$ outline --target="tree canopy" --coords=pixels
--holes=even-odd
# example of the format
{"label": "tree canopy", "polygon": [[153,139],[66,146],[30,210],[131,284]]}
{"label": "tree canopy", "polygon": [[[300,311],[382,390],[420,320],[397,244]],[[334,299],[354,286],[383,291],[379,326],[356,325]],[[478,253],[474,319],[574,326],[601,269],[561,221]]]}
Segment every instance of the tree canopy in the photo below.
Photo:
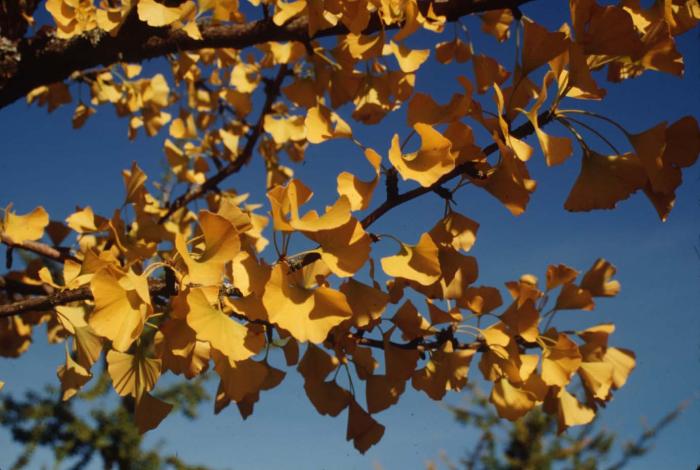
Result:
{"label": "tree canopy", "polygon": [[[74,105],[73,127],[80,128],[101,108],[111,107],[125,120],[130,140],[139,133],[164,138],[165,175],[146,175],[137,162],[123,171],[124,197],[115,200],[112,214],[96,214],[88,199],[72,214],[50,216],[43,207],[19,214],[7,200],[0,222],[0,239],[6,247],[7,272],[0,280],[0,355],[15,358],[28,349],[35,326],[47,323],[48,342],[65,342],[65,364],[57,370],[63,400],[71,399],[92,379],[92,366],[103,357],[115,392],[133,401],[134,422],[142,433],[159,425],[173,407],[156,387],[162,374],[174,374],[193,381],[211,367],[221,380],[214,404],[217,413],[234,402],[243,418],[252,414],[262,392],[278,387],[293,366],[303,378],[306,395],[320,414],[336,416],[347,409],[347,438],[362,453],[379,441],[386,429],[373,415],[396,404],[408,385],[436,400],[466,386],[472,362],[491,387],[490,401],[501,418],[516,420],[538,405],[556,418],[558,431],[590,422],[637,365],[633,352],[608,341],[615,329],[613,323],[592,323],[581,329],[558,328],[554,317],[562,310],[593,310],[600,298],[616,296],[620,289],[612,262],[598,258],[590,267],[550,264],[539,277],[528,273],[506,284],[506,298],[498,288],[478,283],[478,261],[467,253],[477,241],[478,213],[458,211],[459,200],[467,191],[486,191],[515,216],[524,216],[537,184],[528,170],[537,158],[551,168],[577,158],[581,170],[562,206],[572,212],[611,209],[634,194],[648,199],[662,221],[670,215],[684,169],[694,164],[700,152],[700,128],[692,115],[659,124],[649,115],[648,129],[636,133],[589,105],[607,99],[603,81],[617,83],[656,71],[681,77],[685,68],[674,38],[693,29],[700,20],[698,0],[660,0],[647,8],[632,0],[604,6],[590,0],[570,0],[570,21],[552,31],[528,17],[524,0],[327,0],[323,1],[153,0],[11,0],[0,5],[0,108],[21,98],[49,109]],[[293,176],[311,146],[331,145],[331,141],[346,142],[345,153],[359,162],[324,178],[334,180],[336,192],[319,205],[312,185]],[[443,200],[443,213],[426,215],[424,232],[373,232],[377,220],[423,196]],[[441,103],[416,78],[420,70],[430,65],[453,96]],[[235,186],[258,160],[265,169],[258,194],[239,193]],[[514,56],[511,64],[500,61],[481,46],[489,35]],[[383,147],[372,148],[362,141],[364,127],[385,126]],[[479,14],[480,32],[466,26],[463,18]],[[163,58],[153,72],[142,62]],[[16,260],[18,251],[33,255],[24,262]],[[622,148],[612,133],[625,137]]]}

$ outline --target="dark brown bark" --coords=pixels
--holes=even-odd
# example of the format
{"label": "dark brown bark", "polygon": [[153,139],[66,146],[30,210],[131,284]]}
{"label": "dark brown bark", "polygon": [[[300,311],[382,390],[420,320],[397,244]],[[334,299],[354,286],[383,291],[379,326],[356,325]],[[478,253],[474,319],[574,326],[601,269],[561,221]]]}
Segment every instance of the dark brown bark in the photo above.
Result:
{"label": "dark brown bark", "polygon": [[[137,19],[134,9],[116,37],[97,30],[66,40],[57,39],[52,33],[40,32],[35,36],[23,39],[14,47],[0,48],[0,62],[2,69],[0,76],[0,109],[19,99],[36,87],[66,80],[73,72],[86,70],[99,66],[106,66],[119,62],[139,63],[146,60],[182,51],[192,51],[204,48],[229,48],[240,49],[271,41],[309,41],[307,18],[299,18],[281,26],[275,25],[270,18],[243,24],[201,24],[202,40],[195,40],[187,36],[184,31],[167,28],[151,28]],[[504,8],[514,8],[533,0],[450,0],[439,2],[432,0],[419,1],[420,8],[426,12],[431,4],[436,14],[445,16],[448,21],[454,21],[469,14]],[[316,37],[336,36],[347,33],[346,27],[340,25],[317,32]],[[382,29],[379,20],[375,14],[365,32],[372,33]]]}

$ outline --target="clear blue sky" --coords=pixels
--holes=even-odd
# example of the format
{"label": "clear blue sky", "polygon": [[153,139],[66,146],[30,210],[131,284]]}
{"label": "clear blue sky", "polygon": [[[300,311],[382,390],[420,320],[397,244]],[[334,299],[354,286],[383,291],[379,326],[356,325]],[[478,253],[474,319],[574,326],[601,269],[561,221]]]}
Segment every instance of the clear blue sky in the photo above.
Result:
{"label": "clear blue sky", "polygon": [[[693,468],[700,463],[698,440],[700,413],[700,262],[694,250],[700,233],[700,166],[686,170],[674,210],[665,224],[660,222],[649,202],[639,194],[621,203],[616,211],[570,214],[562,206],[579,168],[579,155],[553,170],[545,167],[538,153],[529,169],[539,184],[526,213],[517,219],[486,193],[469,187],[458,193],[458,211],[482,223],[473,253],[479,261],[480,283],[496,286],[530,272],[543,279],[547,263],[564,263],[584,271],[600,256],[616,264],[622,291],[616,299],[601,299],[595,312],[565,312],[557,319],[583,326],[612,321],[618,327],[610,343],[636,351],[638,366],[625,386],[601,414],[603,425],[625,437],[637,436],[642,417],[654,422],[683,400],[696,397],[688,409],[656,442],[656,450],[631,468]],[[346,416],[331,418],[318,416],[308,401],[296,372],[292,369],[281,387],[263,394],[253,416],[243,423],[234,406],[215,417],[210,402],[203,406],[201,418],[193,423],[176,416],[168,417],[146,440],[151,443],[161,442],[189,462],[220,468],[354,469],[371,467],[375,462],[388,469],[420,468],[443,448],[455,461],[474,443],[474,437],[453,422],[449,412],[423,395],[407,389],[398,405],[376,416],[387,427],[383,440],[362,457],[345,439]],[[99,213],[110,214],[124,197],[120,172],[135,160],[155,180],[162,173],[162,137],[126,140],[126,121],[117,119],[110,108],[100,108],[80,132],[70,129],[71,107],[64,107],[47,116],[46,110],[17,103],[0,112],[2,151],[0,158],[0,206],[12,201],[19,212],[43,205],[54,219],[63,219],[78,205],[90,204]],[[636,133],[664,120],[672,121],[685,114],[700,116],[700,44],[697,30],[683,36],[677,43],[686,60],[686,79],[650,73],[616,87],[599,80],[608,90],[608,98],[596,107]],[[48,346],[40,330],[32,347],[20,360],[0,359],[0,378],[8,383],[2,393],[17,394],[55,380],[55,368],[63,362],[63,345]],[[306,165],[294,167],[297,176],[317,190],[316,202],[331,203],[337,173],[364,160],[356,148],[332,141],[309,149]],[[375,225],[373,231],[398,233],[410,242],[433,225],[441,205],[437,197],[428,196],[400,207]],[[372,128],[353,125],[361,140],[386,156],[390,135],[398,130],[402,136],[407,132],[402,116],[395,116]],[[418,76],[418,88],[444,102],[458,86],[431,62]],[[248,176],[234,177],[228,184],[261,200],[264,180],[259,163],[254,165]],[[539,2],[524,7],[524,13],[554,29],[564,20]],[[18,451],[5,430],[0,430],[0,469],[13,461]],[[494,40],[475,33],[476,49],[501,57],[510,68],[509,54],[499,53]],[[449,68],[457,74],[471,74],[471,64],[464,70]],[[463,398],[453,392],[447,401],[454,404]],[[431,36],[418,37],[415,42],[429,44]],[[475,31],[479,25],[474,18],[466,22]],[[394,247],[376,247],[377,256]],[[469,377],[480,375],[474,366]]]}

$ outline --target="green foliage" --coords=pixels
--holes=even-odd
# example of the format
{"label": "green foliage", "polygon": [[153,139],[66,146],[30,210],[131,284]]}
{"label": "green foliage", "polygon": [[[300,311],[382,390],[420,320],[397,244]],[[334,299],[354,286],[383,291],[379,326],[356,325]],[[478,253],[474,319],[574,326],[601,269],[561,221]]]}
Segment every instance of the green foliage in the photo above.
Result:
{"label": "green foliage", "polygon": [[[122,398],[110,408],[105,405],[109,402],[103,397],[110,392],[109,376],[103,371],[98,377],[93,387],[79,394],[80,401],[76,400],[60,401],[60,390],[49,385],[41,391],[28,391],[20,400],[6,394],[0,402],[0,425],[10,431],[15,442],[24,446],[23,451],[11,465],[9,469],[33,468],[32,461],[38,448],[48,448],[53,454],[56,468],[75,470],[86,468],[96,461],[100,461],[104,469],[137,470],[157,470],[167,468],[178,470],[208,470],[206,466],[186,464],[175,455],[163,453],[161,444],[149,449],[144,448],[143,438],[133,420],[133,397]],[[193,381],[179,383],[164,388],[159,397],[165,399],[188,418],[195,418],[198,404],[209,398],[203,386],[204,377]],[[87,411],[74,407],[76,403],[91,405]]]}
{"label": "green foliage", "polygon": [[559,434],[557,432],[557,418],[536,408],[514,422],[504,421],[494,412],[487,397],[475,387],[471,386],[470,402],[466,405],[449,407],[456,420],[464,426],[480,433],[479,438],[457,465],[444,458],[444,462],[450,470],[461,468],[468,470],[548,470],[564,468],[568,470],[594,470],[598,469],[617,470],[627,466],[633,459],[644,456],[651,450],[653,441],[663,429],[679,416],[686,404],[681,405],[669,413],[654,425],[643,430],[634,441],[623,441],[614,433],[607,430],[596,420],[584,426]]}

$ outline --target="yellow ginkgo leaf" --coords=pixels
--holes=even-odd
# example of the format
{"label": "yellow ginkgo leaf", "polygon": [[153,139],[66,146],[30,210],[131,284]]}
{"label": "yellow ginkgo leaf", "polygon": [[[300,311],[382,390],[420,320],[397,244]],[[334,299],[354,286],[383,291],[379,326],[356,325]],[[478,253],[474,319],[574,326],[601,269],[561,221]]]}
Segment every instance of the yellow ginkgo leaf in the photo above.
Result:
{"label": "yellow ginkgo leaf", "polygon": [[542,380],[548,385],[555,385],[561,387],[565,387],[570,381],[572,376],[578,369],[582,361],[581,354],[576,343],[569,338],[566,334],[560,333],[552,335],[548,333],[546,336],[555,343],[551,345],[547,342],[547,347],[543,350],[542,357]]}
{"label": "yellow ginkgo leaf", "polygon": [[567,391],[565,388],[561,388],[555,397],[548,396],[545,402],[545,409],[552,410],[557,414],[558,428],[558,432],[562,432],[570,426],[581,425],[587,424],[592,421],[595,416],[595,411],[587,406],[580,403],[578,399]]}
{"label": "yellow ginkgo leaf", "polygon": [[617,389],[622,387],[626,382],[629,375],[636,365],[635,354],[631,351],[621,348],[615,348],[611,347],[606,349],[603,359],[605,362],[611,364],[613,368],[613,373],[612,378],[614,386]]}
{"label": "yellow ginkgo leaf", "polygon": [[59,367],[57,371],[57,375],[61,383],[61,399],[65,401],[76,395],[80,388],[92,378],[92,374],[85,368],[73,360],[67,348],[66,350],[66,361],[65,365]]}
{"label": "yellow ginkgo leaf", "polygon": [[520,336],[526,341],[531,342],[535,342],[539,334],[538,328],[540,316],[533,300],[529,299],[521,304],[516,300],[511,305],[501,316],[501,321],[509,327],[511,334]]}
{"label": "yellow ginkgo leaf", "polygon": [[454,168],[456,155],[451,149],[451,142],[439,132],[429,125],[421,123],[416,123],[413,128],[421,138],[421,148],[416,152],[403,155],[400,147],[398,135],[394,135],[389,152],[389,160],[404,180],[411,179],[418,182],[424,187],[429,187]]}
{"label": "yellow ginkgo leaf", "polygon": [[581,287],[587,290],[595,297],[611,297],[617,295],[620,290],[620,285],[619,281],[610,279],[616,274],[616,267],[602,258],[595,261],[593,265],[584,275],[581,282]]}
{"label": "yellow ginkgo leaf", "polygon": [[533,395],[527,391],[514,386],[504,377],[494,382],[494,385],[490,396],[490,400],[496,408],[500,417],[514,421],[523,416],[536,405]]}
{"label": "yellow ginkgo leaf", "polygon": [[590,292],[571,283],[568,283],[563,286],[557,298],[556,303],[554,308],[558,310],[565,309],[594,310],[595,305]]}
{"label": "yellow ginkgo leaf", "polygon": [[630,153],[618,156],[605,156],[589,150],[585,150],[582,160],[581,171],[564,204],[565,209],[574,212],[596,209],[613,209],[618,202],[627,198],[636,191],[643,188],[647,181],[647,177],[638,158]]}
{"label": "yellow ginkgo leaf", "polygon": [[500,164],[493,173],[488,177],[484,184],[479,180],[475,180],[475,184],[482,185],[488,192],[501,201],[506,208],[514,215],[519,215],[523,213],[529,202],[530,194],[536,189],[536,182],[530,176],[523,159],[517,157],[513,150],[505,145],[498,139],[497,141],[501,155],[501,160]]}
{"label": "yellow ginkgo leaf", "polygon": [[429,232],[431,237],[436,244],[442,244],[450,246],[456,250],[469,251],[476,241],[476,236],[479,226],[478,222],[451,210],[447,215],[440,220]]}
{"label": "yellow ginkgo leaf", "polygon": [[534,128],[547,164],[549,166],[561,164],[573,154],[571,139],[564,137],[553,136],[546,133],[540,128],[539,123],[538,114],[541,107],[547,99],[547,89],[554,78],[554,72],[549,72],[544,76],[542,87],[539,93],[536,101],[529,110],[524,114],[527,116]]}
{"label": "yellow ginkgo leaf", "polygon": [[510,34],[509,28],[513,20],[513,12],[508,8],[488,11],[478,16],[481,20],[482,24],[481,28],[483,32],[490,34],[500,42],[502,42],[509,38]]}
{"label": "yellow ginkgo leaf", "polygon": [[448,341],[437,351],[433,353],[423,369],[418,370],[413,374],[412,383],[417,390],[422,390],[431,398],[435,400],[441,400],[447,391],[453,390],[458,391],[466,385],[469,368],[472,359],[476,352],[474,349],[454,350],[452,343]]}
{"label": "yellow ginkgo leaf", "polygon": [[339,195],[344,196],[349,200],[352,211],[364,210],[368,208],[371,202],[374,190],[379,182],[379,178],[381,165],[381,156],[371,148],[367,148],[364,152],[365,157],[375,170],[375,176],[371,181],[366,182],[359,179],[351,173],[347,172],[340,173],[337,178],[337,191]]}
{"label": "yellow ginkgo leaf", "polygon": [[482,94],[485,92],[495,84],[499,85],[505,82],[511,74],[494,59],[485,55],[479,54],[473,56],[472,59],[473,68],[476,80],[477,93]]}
{"label": "yellow ginkgo leaf", "polygon": [[212,355],[214,360],[216,373],[220,376],[222,388],[229,399],[233,401],[238,401],[242,400],[249,394],[258,392],[261,388],[268,374],[268,370],[264,363],[258,362],[251,359],[232,362],[225,357],[214,352]]}
{"label": "yellow ginkgo leaf", "polygon": [[270,321],[289,331],[293,337],[302,342],[320,343],[324,341],[331,329],[339,324],[344,320],[352,316],[352,312],[343,293],[327,287],[309,288],[303,285],[295,275],[287,275],[285,266],[281,263],[276,265],[273,269],[263,295],[263,303],[268,313]]}
{"label": "yellow ginkgo leaf", "polygon": [[522,56],[522,74],[526,75],[535,70],[566,51],[568,48],[569,41],[564,32],[559,31],[555,32],[551,32],[534,22],[527,19],[523,19],[523,35]]}
{"label": "yellow ginkgo leaf", "polygon": [[287,22],[288,20],[302,12],[307,6],[307,0],[295,0],[291,2],[278,1],[276,4],[275,14],[273,16],[273,20],[276,25],[280,26]]}
{"label": "yellow ginkgo leaf", "polygon": [[363,454],[373,445],[379,442],[384,433],[385,427],[373,419],[371,415],[361,408],[354,398],[350,400],[348,418],[348,423],[346,436],[346,440],[353,440],[354,447]]}
{"label": "yellow ginkgo leaf", "polygon": [[245,326],[235,321],[221,311],[212,307],[202,289],[195,288],[190,290],[186,299],[187,310],[185,316],[188,325],[195,331],[197,339],[209,342],[212,348],[220,353],[231,362],[245,360],[260,351],[264,345],[264,337],[254,332]]}
{"label": "yellow ginkgo leaf", "polygon": [[409,125],[413,126],[417,123],[422,123],[430,125],[441,123],[448,123],[456,121],[464,116],[468,113],[472,100],[470,95],[454,94],[449,102],[444,105],[438,105],[429,95],[421,93],[415,93],[409,104],[407,112],[407,120]]}
{"label": "yellow ginkgo leaf", "polygon": [[161,27],[170,25],[179,20],[195,12],[197,7],[194,2],[190,0],[185,1],[173,7],[168,6],[165,2],[160,2],[156,0],[139,0],[137,7],[138,15],[140,20],[146,22],[149,26],[156,27]]}
{"label": "yellow ginkgo leaf", "polygon": [[335,229],[304,233],[306,236],[320,244],[319,252],[323,261],[333,273],[340,277],[352,276],[363,266],[369,257],[371,240],[360,223],[352,217],[349,222]]}
{"label": "yellow ginkgo leaf", "polygon": [[405,389],[405,381],[387,377],[386,375],[370,375],[366,381],[366,391],[367,411],[371,414],[377,413],[384,410],[397,403],[401,395]]}
{"label": "yellow ginkgo leaf", "polygon": [[349,404],[352,396],[349,391],[339,386],[335,380],[330,381],[305,381],[304,388],[309,399],[316,409],[322,415],[328,415],[334,417],[341,413]]}
{"label": "yellow ginkgo leaf", "polygon": [[408,341],[431,334],[435,332],[426,318],[421,315],[410,300],[407,300],[397,311],[391,320],[401,331],[403,337]]}
{"label": "yellow ginkgo leaf", "polygon": [[110,350],[106,357],[109,375],[112,380],[114,388],[120,396],[132,395],[138,401],[143,394],[153,389],[161,373],[161,361],[158,359],[146,357],[143,351],[139,350],[134,355],[121,352],[114,350]]}
{"label": "yellow ginkgo leaf", "polygon": [[393,54],[397,60],[402,71],[406,73],[412,73],[418,70],[423,63],[427,60],[430,54],[430,49],[418,50],[413,50],[401,44],[399,44],[391,40],[390,43],[384,47],[384,55]]}
{"label": "yellow ginkgo leaf", "polygon": [[367,326],[379,319],[386,308],[389,300],[389,295],[375,287],[369,286],[358,281],[353,278],[351,278],[340,286],[340,290],[346,296],[349,305],[352,311],[352,322],[355,327],[362,328]]}
{"label": "yellow ginkgo leaf", "polygon": [[148,393],[143,393],[135,405],[135,422],[140,433],[143,434],[148,431],[157,427],[164,418],[169,414],[173,407],[173,405],[154,397]]}
{"label": "yellow ginkgo leaf", "polygon": [[546,290],[552,290],[563,284],[567,284],[573,281],[578,276],[579,272],[563,264],[557,265],[549,265],[546,274]]}
{"label": "yellow ginkgo leaf", "polygon": [[4,219],[0,227],[0,234],[8,238],[14,243],[21,243],[25,241],[34,241],[38,240],[43,236],[44,230],[49,225],[49,216],[43,207],[39,206],[29,213],[22,215],[18,215],[11,211],[9,205],[4,211]]}
{"label": "yellow ginkgo leaf", "polygon": [[95,307],[87,322],[95,333],[112,341],[112,347],[118,351],[126,352],[133,342],[141,333],[147,315],[152,311],[146,278],[132,274],[124,275],[108,268],[104,268],[95,274],[90,282],[90,286],[95,302]]}
{"label": "yellow ginkgo leaf", "polygon": [[386,274],[390,276],[412,280],[424,286],[429,286],[438,280],[441,274],[440,263],[438,257],[439,250],[428,233],[424,233],[421,237],[418,243],[414,246],[401,243],[401,251],[397,254],[393,256],[382,258],[381,261],[382,268]]}
{"label": "yellow ginkgo leaf", "polygon": [[318,104],[317,106],[309,109],[305,120],[306,138],[309,143],[317,144],[335,138],[352,137],[352,131],[349,125],[336,113],[325,106]]}
{"label": "yellow ginkgo leaf", "polygon": [[592,396],[600,400],[608,400],[610,389],[613,384],[613,366],[605,362],[582,362],[579,370],[579,374],[583,380],[583,384]]}
{"label": "yellow ginkgo leaf", "polygon": [[313,344],[309,344],[302,359],[299,363],[297,369],[304,379],[305,382],[323,382],[329,374],[339,366],[340,362],[337,357],[329,354],[324,350]]}
{"label": "yellow ginkgo leaf", "polygon": [[478,287],[469,287],[465,292],[462,298],[458,299],[458,305],[463,308],[466,308],[478,315],[490,312],[502,305],[502,298],[498,289],[486,286],[482,286]]}
{"label": "yellow ginkgo leaf", "polygon": [[108,225],[108,220],[98,215],[94,214],[92,208],[88,206],[83,209],[79,209],[68,217],[66,219],[66,223],[70,228],[79,233],[86,233],[106,230]]}
{"label": "yellow ginkgo leaf", "polygon": [[185,240],[182,234],[177,233],[175,239],[175,247],[186,266],[191,283],[206,287],[213,287],[217,290],[222,278],[225,264],[231,261],[240,249],[240,237],[238,232],[232,224],[223,216],[207,211],[201,211],[199,215],[199,221],[203,235],[205,248],[201,252],[198,257],[192,257],[186,246]]}

